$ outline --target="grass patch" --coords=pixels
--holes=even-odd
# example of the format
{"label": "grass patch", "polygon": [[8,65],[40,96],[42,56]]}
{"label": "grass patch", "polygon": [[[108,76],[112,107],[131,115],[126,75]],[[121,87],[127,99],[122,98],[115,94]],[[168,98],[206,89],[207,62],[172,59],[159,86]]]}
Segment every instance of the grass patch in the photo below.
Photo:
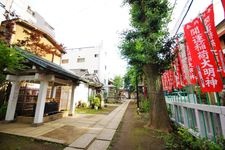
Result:
{"label": "grass patch", "polygon": [[118,107],[119,106],[108,106],[97,110],[95,109],[80,107],[81,108],[76,108],[75,111],[76,113],[91,114],[108,114],[114,110],[114,109]]}

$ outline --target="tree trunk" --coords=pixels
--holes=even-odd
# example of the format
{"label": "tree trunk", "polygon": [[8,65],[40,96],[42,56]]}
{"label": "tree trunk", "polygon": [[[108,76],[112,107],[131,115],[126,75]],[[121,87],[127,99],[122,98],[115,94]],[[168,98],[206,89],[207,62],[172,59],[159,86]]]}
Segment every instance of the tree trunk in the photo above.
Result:
{"label": "tree trunk", "polygon": [[147,83],[147,91],[148,97],[150,101],[150,109],[149,113],[150,117],[149,120],[148,127],[159,130],[168,132],[172,130],[169,117],[167,110],[166,104],[162,88],[161,78],[159,74],[157,72],[157,66],[146,64],[148,65],[144,65],[143,70],[144,74],[146,78]]}

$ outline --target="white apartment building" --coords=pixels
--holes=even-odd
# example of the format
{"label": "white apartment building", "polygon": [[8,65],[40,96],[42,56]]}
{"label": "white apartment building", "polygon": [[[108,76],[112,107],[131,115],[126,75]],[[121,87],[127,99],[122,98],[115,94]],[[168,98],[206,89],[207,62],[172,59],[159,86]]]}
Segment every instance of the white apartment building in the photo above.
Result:
{"label": "white apartment building", "polygon": [[[42,16],[31,7],[27,0],[0,0],[0,22],[7,19],[18,18],[18,17],[32,24],[43,31],[49,34],[50,36],[55,37],[55,32],[53,27],[48,24]],[[8,17],[5,16],[8,15]]]}
{"label": "white apartment building", "polygon": [[104,84],[104,88],[106,91],[107,93],[108,77],[108,73],[107,62],[108,58],[107,57],[107,53],[103,48],[103,44],[98,44],[100,45],[94,46],[84,47],[68,49],[66,50],[66,54],[62,56],[62,59],[61,66],[69,70],[78,69],[88,70],[89,74],[96,74],[98,77],[100,81],[100,82]]}

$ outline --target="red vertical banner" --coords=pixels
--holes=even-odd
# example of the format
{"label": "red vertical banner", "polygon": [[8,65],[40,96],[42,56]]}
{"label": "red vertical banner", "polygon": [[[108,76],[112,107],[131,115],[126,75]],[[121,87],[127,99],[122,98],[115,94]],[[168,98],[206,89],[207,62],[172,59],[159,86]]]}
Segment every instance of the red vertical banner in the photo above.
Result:
{"label": "red vertical banner", "polygon": [[203,22],[207,30],[207,34],[211,44],[212,51],[215,56],[217,63],[219,73],[220,71],[223,77],[224,75],[225,77],[225,66],[224,57],[222,52],[222,48],[221,47],[220,42],[216,29],[214,22],[214,17],[213,4],[211,4],[202,14],[202,16]]}
{"label": "red vertical banner", "polygon": [[179,57],[175,58],[173,68],[174,66],[174,72],[173,70],[174,74],[175,82],[175,87],[179,89],[183,88],[182,87],[181,73],[180,66],[178,58]]}
{"label": "red vertical banner", "polygon": [[222,79],[221,79],[219,74],[217,71],[217,66],[213,55],[210,50],[210,45],[206,36],[204,26],[201,21],[200,18],[195,18],[193,21],[185,25],[184,30],[185,37],[187,42],[194,65],[196,67],[199,80],[200,87],[203,92],[218,92],[222,91],[222,87],[223,87],[222,83]]}
{"label": "red vertical banner", "polygon": [[195,74],[195,68],[194,67],[192,58],[190,52],[189,47],[186,43],[185,45],[186,53],[188,66],[189,74],[190,81],[189,84],[196,84],[197,82],[197,76]]}
{"label": "red vertical banner", "polygon": [[168,82],[169,80],[168,85],[168,91],[171,92],[172,92],[172,91],[174,87],[174,81],[175,83],[174,75],[173,71],[171,70],[172,69],[168,70]]}
{"label": "red vertical banner", "polygon": [[168,70],[167,70],[162,74],[161,78],[162,78],[163,89],[164,91],[168,91],[169,93],[170,89],[173,89],[171,88],[173,87],[170,88],[170,75]]}
{"label": "red vertical banner", "polygon": [[183,61],[182,56],[180,52],[178,52],[178,62],[180,67],[181,77],[181,85],[184,86],[188,84],[187,81],[187,77],[184,65],[182,59]]}

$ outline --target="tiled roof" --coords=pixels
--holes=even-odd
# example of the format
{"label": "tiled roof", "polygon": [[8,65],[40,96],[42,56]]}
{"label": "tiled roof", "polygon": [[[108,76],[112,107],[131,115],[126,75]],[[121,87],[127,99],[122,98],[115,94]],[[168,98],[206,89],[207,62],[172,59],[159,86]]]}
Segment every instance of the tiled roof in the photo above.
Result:
{"label": "tiled roof", "polygon": [[70,69],[71,71],[80,77],[82,77],[86,74],[88,74],[88,70],[86,69]]}
{"label": "tiled roof", "polygon": [[78,76],[77,76],[71,72],[70,72],[67,70],[58,65],[47,60],[37,56],[29,52],[18,47],[14,47],[21,53],[21,55],[31,62],[41,67],[42,68],[43,68],[56,74],[59,74],[72,80],[77,80],[82,81],[86,83],[88,82],[86,80],[81,78]]}
{"label": "tiled roof", "polygon": [[77,75],[82,78],[88,81],[88,84],[95,87],[102,87],[103,85],[99,80],[96,74],[89,74],[87,69],[71,69],[71,71],[72,71]]}

